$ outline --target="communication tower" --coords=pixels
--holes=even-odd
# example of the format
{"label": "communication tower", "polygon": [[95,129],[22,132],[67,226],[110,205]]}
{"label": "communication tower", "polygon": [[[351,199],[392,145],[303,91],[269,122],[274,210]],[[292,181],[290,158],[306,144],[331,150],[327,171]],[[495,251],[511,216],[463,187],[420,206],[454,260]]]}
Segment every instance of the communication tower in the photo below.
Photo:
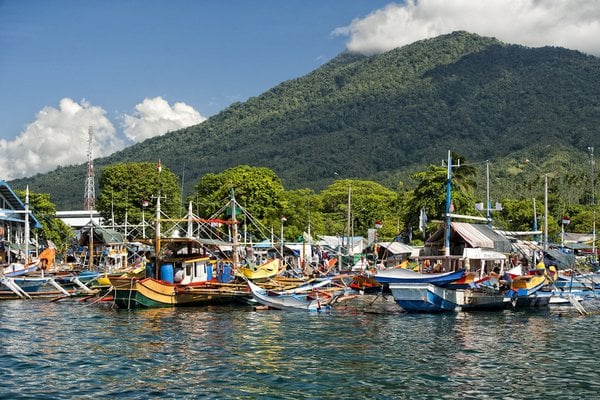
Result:
{"label": "communication tower", "polygon": [[90,211],[95,209],[95,196],[94,173],[93,161],[92,150],[93,132],[93,128],[94,127],[90,126],[88,132],[88,144],[87,157],[88,155],[87,169],[85,185],[84,202],[84,210]]}

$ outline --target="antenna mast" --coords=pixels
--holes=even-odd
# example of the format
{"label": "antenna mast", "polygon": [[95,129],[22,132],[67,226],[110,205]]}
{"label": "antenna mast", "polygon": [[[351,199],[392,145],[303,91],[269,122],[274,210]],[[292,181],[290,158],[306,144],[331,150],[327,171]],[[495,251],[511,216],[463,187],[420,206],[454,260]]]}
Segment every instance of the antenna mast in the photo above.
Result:
{"label": "antenna mast", "polygon": [[90,211],[95,209],[95,196],[94,173],[93,161],[92,150],[93,132],[93,128],[94,127],[90,126],[88,132],[88,144],[87,157],[88,155],[87,169],[85,186],[84,203],[84,210]]}

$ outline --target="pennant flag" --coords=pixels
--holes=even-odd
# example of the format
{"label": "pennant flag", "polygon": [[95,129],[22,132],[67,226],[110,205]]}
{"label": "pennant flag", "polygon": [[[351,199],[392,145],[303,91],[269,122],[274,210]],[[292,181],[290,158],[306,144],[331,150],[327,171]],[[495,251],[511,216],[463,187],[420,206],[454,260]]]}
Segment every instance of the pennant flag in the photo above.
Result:
{"label": "pennant flag", "polygon": [[427,216],[423,207],[420,212],[419,225],[419,230],[423,233],[425,233],[426,229],[427,220]]}

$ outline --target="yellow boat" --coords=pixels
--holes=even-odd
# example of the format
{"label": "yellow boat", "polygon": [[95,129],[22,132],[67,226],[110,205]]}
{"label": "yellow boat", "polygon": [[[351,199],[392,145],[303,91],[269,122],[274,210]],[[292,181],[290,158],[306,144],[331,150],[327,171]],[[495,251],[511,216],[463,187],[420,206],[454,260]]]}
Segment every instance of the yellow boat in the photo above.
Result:
{"label": "yellow boat", "polygon": [[97,281],[97,286],[111,286],[110,277],[120,277],[124,278],[143,277],[145,273],[145,265],[141,266],[131,270],[109,273],[105,273],[102,275],[98,276]]}
{"label": "yellow boat", "polygon": [[546,275],[540,275],[536,274],[534,275],[521,275],[514,278],[511,283],[511,288],[518,293],[519,296],[526,296],[532,294],[538,290],[546,284]]}
{"label": "yellow boat", "polygon": [[271,278],[277,275],[281,267],[281,259],[275,258],[260,265],[255,267],[240,267],[236,269],[236,275],[243,276],[251,280],[266,279]]}

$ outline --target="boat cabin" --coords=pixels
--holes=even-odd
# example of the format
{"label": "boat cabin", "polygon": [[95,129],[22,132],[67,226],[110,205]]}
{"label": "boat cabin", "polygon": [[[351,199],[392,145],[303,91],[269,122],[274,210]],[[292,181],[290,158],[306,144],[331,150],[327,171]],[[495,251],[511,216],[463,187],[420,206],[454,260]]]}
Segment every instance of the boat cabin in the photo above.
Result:
{"label": "boat cabin", "polygon": [[508,254],[512,253],[512,246],[510,240],[496,232],[487,225],[458,222],[451,222],[450,237],[450,256],[445,256],[445,228],[441,228],[433,234],[426,240],[424,249],[420,257],[422,268],[431,268],[431,272],[445,272],[460,269],[464,269],[477,275],[482,276],[495,270],[499,273],[503,272],[507,266]]}

